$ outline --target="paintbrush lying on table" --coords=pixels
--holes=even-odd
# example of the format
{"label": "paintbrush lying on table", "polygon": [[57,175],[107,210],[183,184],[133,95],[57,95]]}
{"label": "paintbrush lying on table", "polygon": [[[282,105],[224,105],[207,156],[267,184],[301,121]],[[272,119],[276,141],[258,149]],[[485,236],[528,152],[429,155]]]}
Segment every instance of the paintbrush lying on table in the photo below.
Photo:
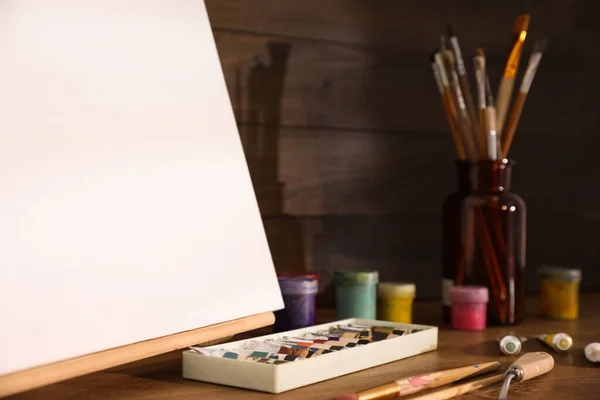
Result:
{"label": "paintbrush lying on table", "polygon": [[404,378],[381,386],[357,393],[345,394],[336,397],[335,400],[363,400],[388,399],[413,394],[426,389],[434,388],[464,379],[498,370],[501,364],[496,361],[457,368]]}
{"label": "paintbrush lying on table", "polygon": [[[388,384],[357,393],[336,396],[334,400],[377,400],[390,399],[414,394],[424,390],[438,387],[498,370],[500,366],[500,362],[485,363],[404,378]],[[518,382],[525,381],[547,373],[554,368],[554,359],[549,354],[542,352],[536,353],[526,353],[512,364],[505,373],[496,374],[468,382],[451,386],[414,397],[410,400],[443,400],[452,398],[504,381],[500,399],[505,400],[511,381]]]}

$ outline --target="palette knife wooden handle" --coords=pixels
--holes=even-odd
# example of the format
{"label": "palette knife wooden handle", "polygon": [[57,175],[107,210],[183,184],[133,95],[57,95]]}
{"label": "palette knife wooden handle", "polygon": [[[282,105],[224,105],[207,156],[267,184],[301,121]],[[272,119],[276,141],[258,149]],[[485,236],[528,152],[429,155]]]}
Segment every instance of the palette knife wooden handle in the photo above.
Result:
{"label": "palette knife wooden handle", "polygon": [[553,369],[554,365],[554,359],[550,354],[543,352],[533,352],[525,354],[514,362],[508,369],[507,373],[515,373],[514,381],[525,381],[547,373]]}
{"label": "palette knife wooden handle", "polygon": [[515,361],[508,369],[505,374],[506,377],[503,383],[501,391],[498,400],[507,400],[509,387],[512,381],[519,382],[531,379],[547,373],[553,369],[554,365],[554,359],[550,354],[543,352],[533,352],[525,354]]}

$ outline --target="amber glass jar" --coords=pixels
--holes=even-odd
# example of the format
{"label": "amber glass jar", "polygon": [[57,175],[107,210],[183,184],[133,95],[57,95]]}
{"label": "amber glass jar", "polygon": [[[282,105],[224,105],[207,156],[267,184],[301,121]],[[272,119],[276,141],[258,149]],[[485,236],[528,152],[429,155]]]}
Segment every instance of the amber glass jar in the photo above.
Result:
{"label": "amber glass jar", "polygon": [[443,218],[444,234],[444,286],[463,285],[487,286],[490,298],[488,304],[487,325],[513,325],[523,321],[525,304],[524,295],[524,276],[526,245],[526,205],[521,197],[511,192],[511,176],[514,162],[509,159],[499,161],[482,161],[474,163],[471,177],[475,182],[470,193],[457,200],[461,205],[449,207]]}
{"label": "amber glass jar", "polygon": [[442,263],[443,267],[442,276],[442,295],[443,317],[445,323],[451,323],[450,292],[455,283],[456,273],[464,238],[462,234],[463,206],[465,198],[475,190],[476,178],[476,164],[462,160],[456,161],[457,183],[457,187],[455,192],[446,197],[442,207]]}

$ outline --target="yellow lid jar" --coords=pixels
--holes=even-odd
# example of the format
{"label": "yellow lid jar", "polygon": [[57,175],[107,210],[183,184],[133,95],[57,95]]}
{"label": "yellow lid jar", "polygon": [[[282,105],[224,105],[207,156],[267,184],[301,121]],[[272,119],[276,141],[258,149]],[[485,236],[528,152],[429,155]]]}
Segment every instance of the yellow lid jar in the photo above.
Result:
{"label": "yellow lid jar", "polygon": [[579,312],[579,287],[581,279],[581,270],[572,268],[546,266],[539,269],[540,279],[540,304],[541,314],[543,317],[561,320],[573,320],[578,318]]}
{"label": "yellow lid jar", "polygon": [[378,287],[379,311],[379,319],[386,321],[405,323],[412,323],[412,315],[413,301],[416,295],[416,289],[415,284],[404,282],[381,282]]}

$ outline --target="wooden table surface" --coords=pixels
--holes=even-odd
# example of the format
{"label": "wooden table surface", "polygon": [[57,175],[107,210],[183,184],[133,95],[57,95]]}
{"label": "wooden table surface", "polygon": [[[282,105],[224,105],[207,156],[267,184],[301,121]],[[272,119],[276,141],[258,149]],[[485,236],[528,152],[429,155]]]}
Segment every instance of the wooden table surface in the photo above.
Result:
{"label": "wooden table surface", "polygon": [[[415,323],[439,326],[439,347],[436,351],[376,367],[276,395],[262,393],[182,379],[181,362],[181,350],[63,382],[10,397],[11,400],[42,399],[68,399],[105,400],[116,399],[157,400],[218,398],[227,400],[242,399],[248,400],[257,399],[289,400],[306,399],[327,399],[341,393],[358,391],[387,383],[399,377],[493,360],[501,361],[504,368],[517,358],[501,355],[494,340],[502,332],[502,328],[490,328],[481,332],[464,332],[452,330],[441,323],[439,302],[425,302],[415,304]],[[581,300],[580,320],[568,322],[545,320],[537,317],[538,303],[536,299],[528,299],[527,322],[513,329],[518,335],[529,336],[540,333],[562,331],[571,334],[574,340],[573,351],[562,355],[556,353],[534,340],[526,342],[525,351],[547,351],[555,357],[555,368],[548,374],[530,381],[512,384],[509,399],[552,399],[561,397],[568,400],[600,398],[600,367],[587,362],[583,355],[583,347],[592,341],[600,342],[600,294],[584,294]],[[460,397],[463,399],[496,399],[499,393],[499,384]],[[333,310],[322,310],[319,315],[319,323],[334,320]],[[252,332],[252,336],[270,333],[263,330]]]}

